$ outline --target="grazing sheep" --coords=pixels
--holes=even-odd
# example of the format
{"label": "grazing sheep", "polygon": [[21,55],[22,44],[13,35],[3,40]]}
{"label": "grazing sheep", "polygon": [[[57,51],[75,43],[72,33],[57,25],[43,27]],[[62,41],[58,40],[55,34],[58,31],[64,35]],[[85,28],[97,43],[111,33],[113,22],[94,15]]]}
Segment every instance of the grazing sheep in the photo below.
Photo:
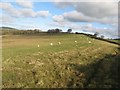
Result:
{"label": "grazing sheep", "polygon": [[54,43],[50,43],[51,47],[53,44]]}
{"label": "grazing sheep", "polygon": [[62,42],[58,42],[59,46],[61,43]]}
{"label": "grazing sheep", "polygon": [[91,43],[91,41],[88,42]]}
{"label": "grazing sheep", "polygon": [[39,45],[38,46],[39,48]]}
{"label": "grazing sheep", "polygon": [[77,41],[74,42],[77,43]]}

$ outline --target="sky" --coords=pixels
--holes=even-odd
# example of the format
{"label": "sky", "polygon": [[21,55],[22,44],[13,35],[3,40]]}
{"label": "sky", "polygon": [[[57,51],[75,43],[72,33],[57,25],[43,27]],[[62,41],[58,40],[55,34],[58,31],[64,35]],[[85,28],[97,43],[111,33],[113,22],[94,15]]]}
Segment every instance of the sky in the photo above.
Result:
{"label": "sky", "polygon": [[4,26],[9,27],[11,27],[19,29],[26,29],[24,30],[33,29],[41,29],[39,30],[47,31],[48,29],[52,29],[59,28],[63,30],[63,31],[67,31],[70,27],[71,28],[73,32],[82,32],[94,34],[96,32],[97,32],[101,35],[103,35],[107,38],[117,38],[118,36],[118,0],[109,0],[95,0],[97,1],[90,0],[86,0],[86,2],[82,0],[68,0],[53,0],[45,1],[47,0],[42,1],[38,0],[1,0],[0,5],[0,27]]}

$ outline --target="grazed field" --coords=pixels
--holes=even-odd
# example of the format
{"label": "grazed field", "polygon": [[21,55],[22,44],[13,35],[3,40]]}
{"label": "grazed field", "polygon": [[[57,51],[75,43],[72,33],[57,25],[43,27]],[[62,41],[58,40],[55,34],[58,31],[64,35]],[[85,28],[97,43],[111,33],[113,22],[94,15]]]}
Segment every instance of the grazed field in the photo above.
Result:
{"label": "grazed field", "polygon": [[[109,88],[112,87],[118,87],[119,85],[117,79],[118,81],[118,70],[117,72],[119,62],[117,61],[120,57],[118,54],[118,45],[107,43],[109,42],[99,41],[101,40],[92,39],[86,36],[73,34],[69,34],[61,35],[63,34],[60,34],[56,35],[35,35],[37,36],[31,35],[4,35],[2,41],[2,60],[2,71],[3,87],[8,88],[8,87],[17,88],[21,88],[19,87],[26,88],[41,88],[46,87],[44,88],[61,87],[81,87],[79,88],[88,87],[103,87]],[[62,42],[59,46],[58,42]],[[50,43],[54,43],[51,47]]]}

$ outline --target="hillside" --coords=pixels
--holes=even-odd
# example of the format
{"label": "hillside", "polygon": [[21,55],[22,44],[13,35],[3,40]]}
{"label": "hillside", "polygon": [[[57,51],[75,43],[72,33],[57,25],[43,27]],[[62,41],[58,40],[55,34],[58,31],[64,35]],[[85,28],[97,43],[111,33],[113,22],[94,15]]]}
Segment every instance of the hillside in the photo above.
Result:
{"label": "hillside", "polygon": [[117,88],[120,86],[118,82],[118,76],[120,75],[117,70],[118,70],[119,64],[120,55],[118,53],[118,45],[95,39],[83,35],[69,34],[64,34],[52,35],[46,34],[44,35],[12,35],[4,36],[3,41],[3,49],[2,47],[3,52],[2,61],[3,67],[2,69],[3,73],[2,78],[3,76],[3,87],[6,88],[38,88],[49,88],[68,87],[72,88],[77,87],[82,88],[86,87],[91,88]]}
{"label": "hillside", "polygon": [[3,35],[12,35],[13,33],[18,31],[18,29],[9,27],[0,27],[0,33]]}
{"label": "hillside", "polygon": [[0,29],[7,30],[18,30],[16,28],[6,27],[0,27]]}
{"label": "hillside", "polygon": [[[56,35],[61,34],[65,34],[68,32],[62,32],[63,31],[60,29],[57,30],[61,30],[61,32],[58,33],[50,32],[52,33],[48,32],[51,30],[45,31],[47,32],[40,30],[36,29],[32,30],[19,30],[15,28],[7,27],[0,27],[0,34],[5,35],[44,35],[49,34],[53,35],[51,34]],[[120,39],[105,39],[98,37],[95,36],[91,34],[81,33],[76,32],[75,34],[83,35],[88,37],[100,40],[105,41],[111,43],[120,45]],[[72,32],[71,34],[73,34]],[[53,30],[54,32],[54,29]]]}

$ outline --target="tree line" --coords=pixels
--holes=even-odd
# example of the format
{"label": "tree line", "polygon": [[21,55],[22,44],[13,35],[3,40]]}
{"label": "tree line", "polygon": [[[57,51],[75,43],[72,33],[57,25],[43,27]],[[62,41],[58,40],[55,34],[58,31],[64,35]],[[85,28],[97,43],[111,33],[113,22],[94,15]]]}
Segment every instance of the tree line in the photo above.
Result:
{"label": "tree line", "polygon": [[32,34],[36,34],[42,31],[36,30],[2,30],[2,35],[7,35],[8,34],[15,35],[19,35]]}
{"label": "tree line", "polygon": [[[12,29],[5,28],[1,29],[2,31],[2,35],[8,35],[6,34],[17,35],[21,35],[32,34],[36,34],[43,33],[43,31],[38,29],[30,30],[24,30]],[[47,30],[46,34],[47,33],[63,33],[62,30],[63,29],[59,29],[57,28],[55,29],[51,29]],[[68,29],[67,32],[64,33],[71,33],[72,31],[72,29]]]}

